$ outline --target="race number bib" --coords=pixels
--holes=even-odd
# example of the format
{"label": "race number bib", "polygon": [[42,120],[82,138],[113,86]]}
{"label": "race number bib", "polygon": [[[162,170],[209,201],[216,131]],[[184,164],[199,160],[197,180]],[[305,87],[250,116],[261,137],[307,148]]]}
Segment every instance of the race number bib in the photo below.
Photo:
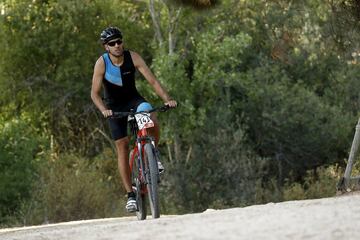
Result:
{"label": "race number bib", "polygon": [[154,123],[151,119],[150,117],[150,113],[143,113],[139,114],[135,114],[135,117],[139,130],[146,128],[154,127]]}

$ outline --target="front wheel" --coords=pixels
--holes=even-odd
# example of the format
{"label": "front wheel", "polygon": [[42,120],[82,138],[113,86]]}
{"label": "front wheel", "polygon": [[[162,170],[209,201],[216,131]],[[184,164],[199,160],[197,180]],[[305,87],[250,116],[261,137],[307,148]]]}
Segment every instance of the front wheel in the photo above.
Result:
{"label": "front wheel", "polygon": [[[144,179],[142,170],[145,168],[141,167],[140,166],[140,162],[137,155],[135,155],[133,160],[132,171],[132,185],[135,186],[136,190],[136,194],[137,208],[136,215],[139,220],[143,220],[146,219],[146,214],[147,216],[146,209],[146,196],[143,190],[145,186],[144,182],[145,181],[140,179]],[[131,151],[129,159],[131,162],[132,152]]]}
{"label": "front wheel", "polygon": [[153,145],[149,143],[147,143],[144,148],[145,152],[145,159],[147,162],[148,169],[149,171],[147,174],[147,186],[149,199],[150,207],[152,213],[152,217],[155,218],[159,218],[160,216],[159,199],[158,189],[158,185],[159,175],[157,162],[154,153]]}
{"label": "front wheel", "polygon": [[139,220],[145,220],[146,218],[147,213],[146,212],[146,196],[143,192],[142,194],[142,185],[138,179],[135,180],[136,184],[136,194],[137,206],[138,208],[136,212],[136,215]]}

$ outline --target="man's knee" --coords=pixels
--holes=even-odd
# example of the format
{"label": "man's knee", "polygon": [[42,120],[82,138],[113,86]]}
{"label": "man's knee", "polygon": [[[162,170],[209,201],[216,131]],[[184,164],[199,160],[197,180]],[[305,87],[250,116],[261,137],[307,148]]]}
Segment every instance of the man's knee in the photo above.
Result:
{"label": "man's knee", "polygon": [[128,137],[124,137],[124,138],[119,139],[115,141],[115,144],[118,151],[122,151],[128,149],[129,142],[129,138]]}

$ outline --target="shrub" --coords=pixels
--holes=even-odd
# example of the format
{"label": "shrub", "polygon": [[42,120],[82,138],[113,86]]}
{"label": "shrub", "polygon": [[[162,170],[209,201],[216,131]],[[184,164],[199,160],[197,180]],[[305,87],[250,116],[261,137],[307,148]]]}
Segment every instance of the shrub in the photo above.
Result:
{"label": "shrub", "polygon": [[285,184],[283,191],[283,196],[284,200],[290,200],[311,199],[327,197],[335,196],[336,192],[336,186],[338,182],[343,171],[336,165],[325,168],[323,166],[316,171],[308,171],[306,177],[302,183],[289,183]]}
{"label": "shrub", "polygon": [[0,224],[4,224],[10,216],[16,213],[19,209],[23,202],[29,200],[31,193],[31,188],[36,178],[37,174],[36,167],[41,160],[45,150],[47,147],[45,139],[34,126],[31,122],[31,120],[25,113],[22,116],[5,121],[0,121],[0,194]]}
{"label": "shrub", "polygon": [[124,205],[116,191],[117,190],[110,178],[106,178],[104,174],[99,169],[96,161],[92,162],[87,159],[72,154],[62,155],[54,161],[49,162],[42,167],[42,179],[43,189],[39,189],[42,196],[42,201],[44,201],[44,211],[45,217],[48,221],[53,222],[67,221],[83,219],[99,218],[113,216],[117,214],[118,204]]}

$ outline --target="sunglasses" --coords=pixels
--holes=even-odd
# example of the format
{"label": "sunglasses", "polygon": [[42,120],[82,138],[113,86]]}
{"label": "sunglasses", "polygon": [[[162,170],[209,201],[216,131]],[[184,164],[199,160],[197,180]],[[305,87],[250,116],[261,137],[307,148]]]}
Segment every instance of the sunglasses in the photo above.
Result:
{"label": "sunglasses", "polygon": [[112,47],[116,45],[116,44],[120,45],[124,42],[122,40],[118,39],[118,40],[106,43],[108,44],[108,45]]}

